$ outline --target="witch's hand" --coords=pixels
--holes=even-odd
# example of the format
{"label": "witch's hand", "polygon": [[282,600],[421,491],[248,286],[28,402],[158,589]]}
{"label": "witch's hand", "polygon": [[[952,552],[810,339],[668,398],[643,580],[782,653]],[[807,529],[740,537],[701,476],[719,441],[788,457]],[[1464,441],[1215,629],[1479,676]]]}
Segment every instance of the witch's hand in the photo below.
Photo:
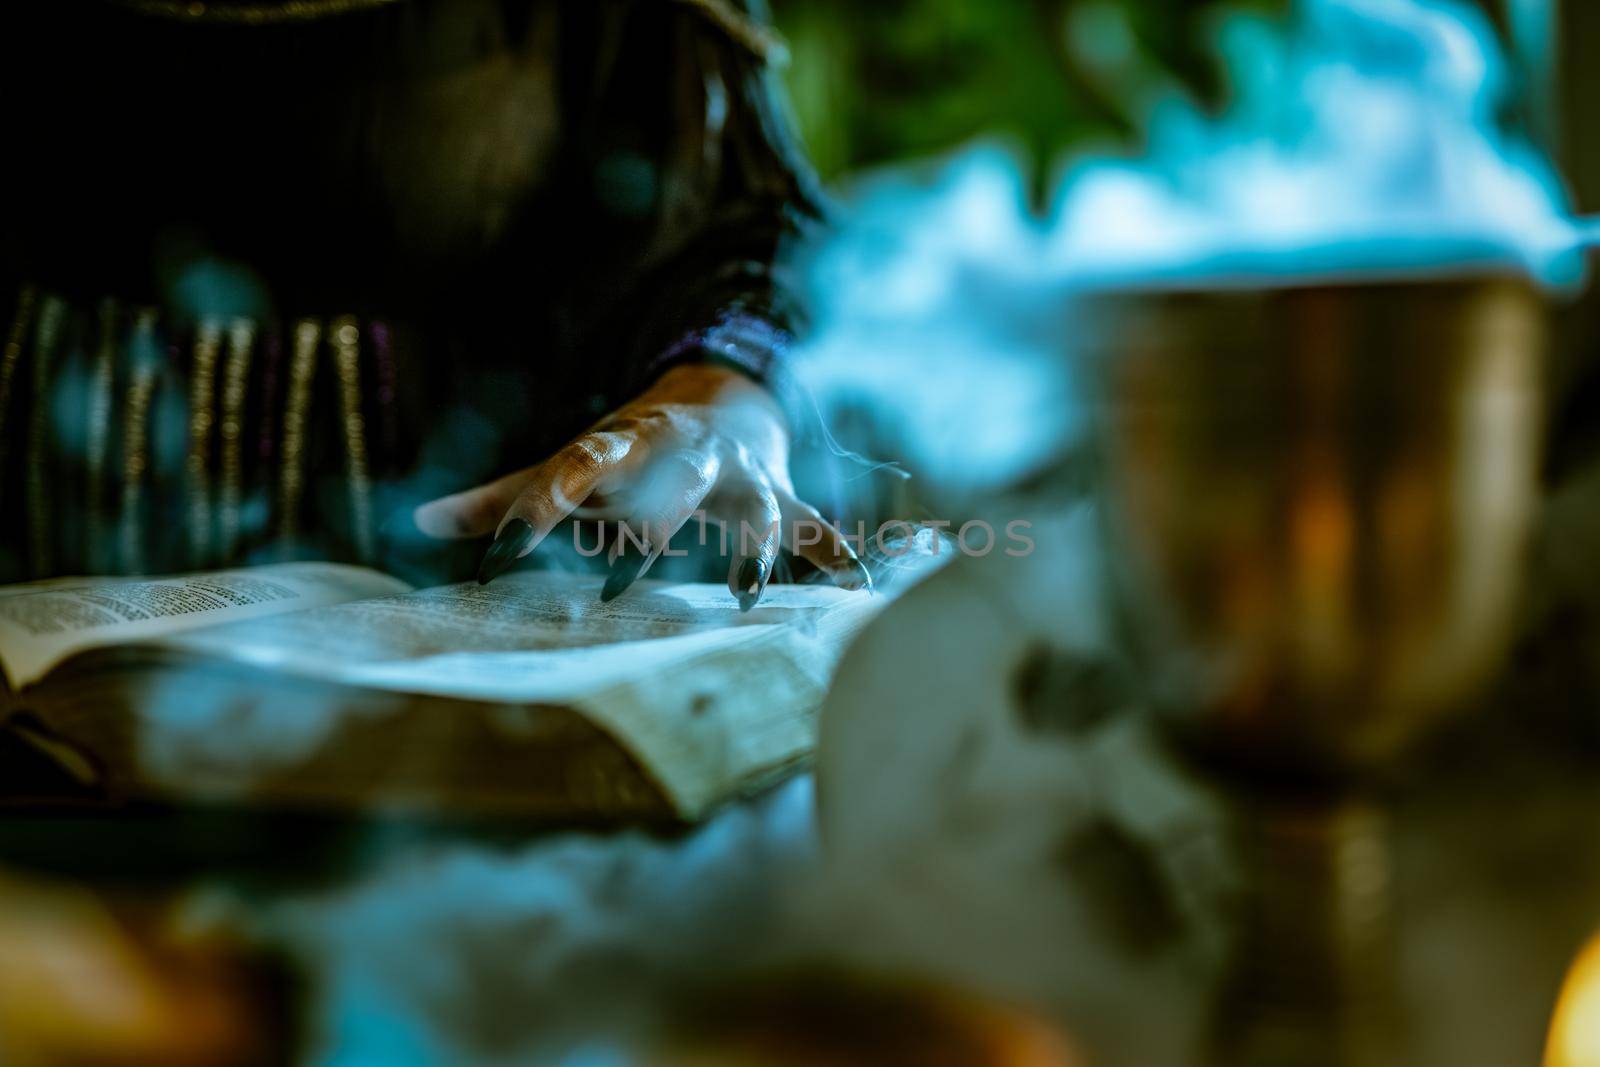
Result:
{"label": "witch's hand", "polygon": [[[840,534],[816,509],[796,498],[788,474],[788,436],[778,409],[765,391],[735,371],[698,363],[670,369],[652,387],[544,461],[481,486],[421,505],[414,514],[419,530],[432,537],[463,538],[497,534],[482,563],[478,580],[487,582],[535,549],[563,519],[579,510],[618,519],[644,548],[643,555],[618,555],[601,597],[611,599],[648,570],[673,535],[698,512],[727,525],[733,550],[727,584],[745,611],[761,597],[781,543],[828,574],[838,586],[855,589],[870,584],[867,573]],[[613,546],[614,552],[632,541],[623,535]]]}

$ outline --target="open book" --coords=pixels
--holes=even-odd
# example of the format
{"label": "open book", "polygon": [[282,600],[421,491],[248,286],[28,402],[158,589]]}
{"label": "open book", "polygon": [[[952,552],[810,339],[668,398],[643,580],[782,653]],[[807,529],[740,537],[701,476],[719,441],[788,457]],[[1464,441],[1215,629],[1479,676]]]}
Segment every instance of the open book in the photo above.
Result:
{"label": "open book", "polygon": [[161,799],[534,813],[559,818],[692,818],[808,757],[814,740],[814,717],[839,651],[878,606],[878,598],[819,586],[770,586],[756,609],[741,615],[725,586],[641,581],[608,605],[598,601],[601,576],[516,571],[487,586],[463,584],[416,591],[377,571],[328,563],[285,563],[158,579],[65,579],[0,588],[0,663],[8,683],[0,701],[0,722],[108,799]]}

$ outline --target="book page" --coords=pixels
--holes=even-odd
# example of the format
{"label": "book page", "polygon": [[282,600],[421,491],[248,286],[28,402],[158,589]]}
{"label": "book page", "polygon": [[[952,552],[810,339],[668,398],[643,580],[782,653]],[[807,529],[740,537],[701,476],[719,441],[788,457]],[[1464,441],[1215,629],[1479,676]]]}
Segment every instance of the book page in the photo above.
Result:
{"label": "book page", "polygon": [[92,648],[144,641],[198,628],[404,591],[409,587],[399,580],[365,568],[330,563],[297,562],[156,578],[68,578],[0,587],[0,666],[13,691],[36,682],[67,657]]}
{"label": "book page", "polygon": [[174,637],[161,645],[321,680],[401,692],[511,703],[561,702],[624,676],[653,673],[665,664],[707,649],[762,639],[769,628],[780,624],[813,634],[835,613],[869,606],[873,599],[824,586],[771,586],[756,609],[742,614],[724,584],[640,580],[624,596],[603,604],[599,598],[603,575],[524,571],[505,576],[486,586],[467,583],[362,600]]}
{"label": "book page", "polygon": [[[522,571],[504,576],[486,587],[468,583],[332,606],[169,637],[160,644],[213,660],[225,659],[295,676],[371,689],[518,705],[557,704],[577,709],[607,731],[648,768],[684,815],[691,818],[754,772],[806,755],[814,742],[814,717],[845,638],[882,604],[882,598],[820,586],[769,586],[757,608],[742,614],[724,584],[640,581],[610,604],[598,600],[604,576]],[[331,700],[326,715],[343,713]]]}

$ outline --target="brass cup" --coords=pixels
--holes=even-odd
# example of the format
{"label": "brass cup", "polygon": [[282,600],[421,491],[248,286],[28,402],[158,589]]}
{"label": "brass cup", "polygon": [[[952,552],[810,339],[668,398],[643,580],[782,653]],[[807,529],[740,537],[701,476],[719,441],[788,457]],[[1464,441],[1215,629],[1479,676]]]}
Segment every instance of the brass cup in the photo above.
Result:
{"label": "brass cup", "polygon": [[1383,763],[1487,680],[1507,644],[1536,489],[1543,412],[1544,306],[1531,284],[1507,275],[1205,291],[1152,290],[1099,293],[1084,300],[1079,319],[1086,331],[1106,473],[1113,587],[1153,701],[1183,738],[1235,772],[1285,781],[1341,781]]}

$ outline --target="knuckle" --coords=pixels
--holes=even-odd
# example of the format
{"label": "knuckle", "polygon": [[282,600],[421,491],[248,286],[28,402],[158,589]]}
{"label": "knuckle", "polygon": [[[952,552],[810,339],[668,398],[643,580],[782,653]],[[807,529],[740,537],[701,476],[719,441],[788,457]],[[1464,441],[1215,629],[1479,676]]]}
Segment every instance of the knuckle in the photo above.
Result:
{"label": "knuckle", "polygon": [[554,485],[548,484],[541,480],[526,486],[518,495],[511,509],[531,521],[542,518],[553,511],[558,498],[558,491]]}
{"label": "knuckle", "polygon": [[560,455],[559,460],[569,473],[581,476],[596,474],[612,461],[617,452],[616,444],[595,434],[588,434],[572,442]]}
{"label": "knuckle", "polygon": [[604,446],[590,437],[584,437],[577,440],[569,449],[569,461],[578,466],[596,467],[605,461],[607,452]]}
{"label": "knuckle", "polygon": [[710,486],[715,480],[720,463],[716,455],[691,447],[678,447],[659,455],[656,470],[665,482],[684,491],[696,491]]}
{"label": "knuckle", "polygon": [[690,446],[677,448],[674,453],[677,462],[683,466],[689,472],[703,475],[715,469],[719,464],[718,457],[713,453],[704,449]]}
{"label": "knuckle", "polygon": [[765,467],[758,459],[753,451],[743,441],[735,439],[726,443],[726,451],[730,456],[733,463],[743,470],[750,472],[752,476],[766,477]]}
{"label": "knuckle", "polygon": [[642,439],[651,439],[661,437],[671,425],[671,417],[666,411],[653,410],[626,412],[620,413],[604,425],[606,430],[614,433],[629,434]]}

